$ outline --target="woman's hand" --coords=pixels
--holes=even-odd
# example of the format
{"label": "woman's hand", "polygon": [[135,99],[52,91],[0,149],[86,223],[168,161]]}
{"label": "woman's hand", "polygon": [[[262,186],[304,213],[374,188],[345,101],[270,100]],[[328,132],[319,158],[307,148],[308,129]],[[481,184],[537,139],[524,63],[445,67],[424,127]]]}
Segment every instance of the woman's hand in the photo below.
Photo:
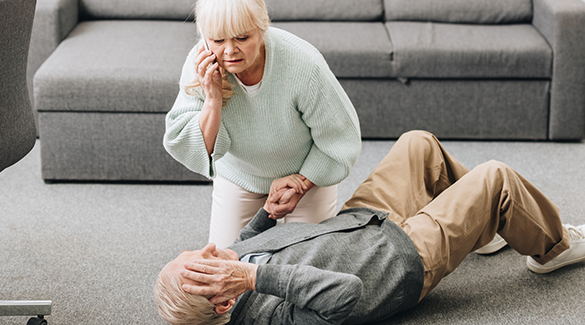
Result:
{"label": "woman's hand", "polygon": [[301,198],[315,185],[305,177],[299,174],[293,174],[276,180],[272,183],[269,196],[263,208],[271,215],[269,217],[273,219],[280,219],[293,212]]}
{"label": "woman's hand", "polygon": [[288,214],[292,213],[296,207],[298,203],[304,194],[297,193],[294,189],[288,188],[284,188],[279,191],[276,195],[277,202],[270,202],[267,200],[263,208],[270,214],[268,217],[277,220],[283,218]]}
{"label": "woman's hand", "polygon": [[219,68],[219,64],[215,62],[216,56],[210,51],[205,50],[203,46],[199,49],[199,53],[195,60],[196,74],[196,78],[203,90],[207,99],[217,101],[222,99],[222,77]]}
{"label": "woman's hand", "polygon": [[256,274],[258,266],[254,264],[237,261],[203,259],[185,263],[185,268],[181,272],[181,276],[196,282],[198,284],[184,284],[182,287],[185,292],[197,295],[206,296],[214,296],[209,300],[213,304],[219,304],[238,297],[239,295],[248,290],[255,290]]}
{"label": "woman's hand", "polygon": [[212,154],[221,122],[222,98],[222,77],[219,69],[219,65],[216,61],[214,64],[215,56],[211,51],[206,51],[202,46],[199,51],[198,55],[195,60],[196,74],[197,81],[199,82],[205,94],[205,99],[204,104],[199,116],[200,127],[208,155]]}
{"label": "woman's hand", "polygon": [[308,180],[303,175],[297,174],[293,174],[282,178],[276,179],[272,182],[268,199],[270,203],[279,201],[277,194],[281,189],[287,188],[291,188],[295,190],[298,194],[303,194],[310,188],[308,184],[304,182]]}

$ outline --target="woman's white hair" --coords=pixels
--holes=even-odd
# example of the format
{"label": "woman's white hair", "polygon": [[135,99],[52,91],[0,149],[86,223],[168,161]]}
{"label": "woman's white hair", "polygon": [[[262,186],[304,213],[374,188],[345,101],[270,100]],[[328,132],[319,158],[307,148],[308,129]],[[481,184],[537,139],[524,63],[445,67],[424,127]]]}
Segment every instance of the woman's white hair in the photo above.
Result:
{"label": "woman's white hair", "polygon": [[[206,37],[214,39],[228,39],[236,37],[258,28],[264,33],[270,25],[270,21],[264,0],[198,0],[195,7],[195,15],[197,23],[204,32]],[[227,79],[227,73],[221,66],[219,69],[222,75],[222,106],[224,107],[233,95],[233,86]],[[196,88],[201,85],[197,82],[193,82],[185,85],[185,91],[190,95],[198,95]],[[203,39],[203,34],[199,36]]]}
{"label": "woman's white hair", "polygon": [[186,292],[182,288],[182,283],[178,276],[173,276],[169,274],[163,269],[158,277],[154,287],[154,298],[157,308],[159,316],[164,320],[174,325],[195,325],[199,324],[214,325],[222,325],[228,323],[230,319],[230,313],[220,314],[216,314],[215,307],[206,297],[191,294]]}
{"label": "woman's white hair", "polygon": [[207,37],[215,39],[227,39],[236,37],[257,28],[263,31],[268,29],[270,22],[264,0],[197,0],[195,11],[196,20],[199,25],[204,31]]}

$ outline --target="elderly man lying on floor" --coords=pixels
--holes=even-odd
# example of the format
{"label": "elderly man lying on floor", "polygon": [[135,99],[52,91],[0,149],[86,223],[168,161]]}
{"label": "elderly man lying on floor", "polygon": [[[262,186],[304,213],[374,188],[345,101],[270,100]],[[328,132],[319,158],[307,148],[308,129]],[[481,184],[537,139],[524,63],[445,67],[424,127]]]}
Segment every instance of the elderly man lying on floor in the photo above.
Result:
{"label": "elderly man lying on floor", "polygon": [[403,134],[389,153],[336,216],[317,224],[290,223],[279,225],[269,214],[272,203],[268,203],[240,233],[240,237],[229,249],[219,250],[211,242],[201,250],[183,252],[162,270],[155,286],[155,298],[161,317],[174,324],[358,324],[386,320],[396,313],[413,307],[462,262],[466,255],[490,243],[497,233],[514,249],[527,257],[528,269],[538,273],[547,273],[566,265],[585,260],[585,226],[562,225],[558,208],[529,182],[505,164],[494,161],[487,162],[469,171],[448,153],[433,135],[419,130]]}

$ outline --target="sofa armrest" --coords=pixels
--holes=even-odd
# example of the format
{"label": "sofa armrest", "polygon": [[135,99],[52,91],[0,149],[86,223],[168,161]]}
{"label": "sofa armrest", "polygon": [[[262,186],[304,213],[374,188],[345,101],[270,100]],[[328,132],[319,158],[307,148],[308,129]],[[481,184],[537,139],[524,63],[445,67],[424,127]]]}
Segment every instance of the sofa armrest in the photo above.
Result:
{"label": "sofa armrest", "polygon": [[34,74],[45,60],[55,49],[58,45],[78,23],[78,0],[37,0],[30,45],[28,61],[27,78],[30,93],[32,99],[32,82]]}
{"label": "sofa armrest", "polygon": [[585,54],[585,42],[583,42],[583,31],[585,31],[585,3],[581,0],[533,0],[534,10],[533,25],[546,39],[552,48],[553,52],[552,80],[550,94],[550,112],[549,139],[556,140],[577,140],[585,138]]}

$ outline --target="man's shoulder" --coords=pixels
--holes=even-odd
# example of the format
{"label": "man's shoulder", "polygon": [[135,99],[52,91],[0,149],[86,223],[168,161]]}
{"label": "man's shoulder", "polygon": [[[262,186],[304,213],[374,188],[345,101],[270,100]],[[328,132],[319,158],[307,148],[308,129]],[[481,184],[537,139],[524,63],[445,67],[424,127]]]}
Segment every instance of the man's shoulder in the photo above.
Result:
{"label": "man's shoulder", "polygon": [[[325,220],[318,224],[294,222],[279,225],[266,229],[254,236],[250,238],[234,244],[230,248],[237,252],[241,256],[252,253],[265,252],[275,252],[292,245],[303,241],[312,240],[325,234],[341,231],[345,231],[364,227],[374,218],[381,220],[387,216],[387,213],[366,208],[354,208],[341,211],[337,216]],[[263,222],[261,220],[252,220],[253,223]],[[259,218],[266,217],[257,215],[255,219]]]}

